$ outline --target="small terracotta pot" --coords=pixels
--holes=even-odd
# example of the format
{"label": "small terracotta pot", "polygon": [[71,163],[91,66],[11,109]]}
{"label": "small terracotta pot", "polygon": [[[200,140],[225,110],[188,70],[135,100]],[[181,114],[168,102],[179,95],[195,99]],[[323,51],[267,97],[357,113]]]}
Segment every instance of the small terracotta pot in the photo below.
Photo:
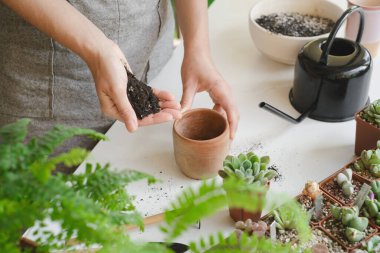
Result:
{"label": "small terracotta pot", "polygon": [[[264,193],[259,193],[260,200],[259,203],[260,206],[258,207],[260,211],[252,212],[250,212],[242,208],[239,208],[229,207],[229,210],[230,216],[235,222],[240,221],[244,221],[248,219],[250,219],[254,222],[256,222],[260,220],[262,212],[263,207],[264,208],[263,203],[264,205],[263,200],[264,200],[266,196],[266,192]],[[267,187],[268,190],[270,186],[270,183],[269,181],[266,187]],[[227,200],[229,197],[227,192],[227,194]]]}
{"label": "small terracotta pot", "polygon": [[380,128],[377,127],[369,123],[364,120],[359,116],[360,112],[355,115],[356,125],[355,149],[355,154],[359,156],[363,150],[375,149],[377,145],[377,141],[380,140]]}
{"label": "small terracotta pot", "polygon": [[173,129],[173,139],[175,160],[178,166],[185,175],[194,179],[206,179],[216,176],[218,171],[223,168],[223,162],[229,150],[230,140],[228,123],[225,117],[213,110],[201,108],[188,111],[179,119],[174,122]]}

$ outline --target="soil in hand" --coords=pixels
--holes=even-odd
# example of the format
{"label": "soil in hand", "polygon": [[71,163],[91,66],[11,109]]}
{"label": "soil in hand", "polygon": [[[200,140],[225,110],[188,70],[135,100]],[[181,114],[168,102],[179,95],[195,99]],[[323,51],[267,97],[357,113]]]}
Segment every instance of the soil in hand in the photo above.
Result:
{"label": "soil in hand", "polygon": [[128,98],[136,114],[137,118],[141,120],[148,115],[157,113],[161,110],[159,105],[159,101],[153,92],[152,88],[144,83],[138,80],[130,71],[126,70],[128,75],[127,92]]}

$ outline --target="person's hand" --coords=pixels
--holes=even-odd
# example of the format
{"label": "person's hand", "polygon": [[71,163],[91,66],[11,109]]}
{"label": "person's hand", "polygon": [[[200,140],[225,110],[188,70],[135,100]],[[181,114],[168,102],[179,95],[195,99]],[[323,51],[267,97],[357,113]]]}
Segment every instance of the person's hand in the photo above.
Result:
{"label": "person's hand", "polygon": [[136,115],[128,99],[126,90],[128,79],[125,67],[130,68],[124,55],[118,46],[113,42],[109,40],[109,43],[92,59],[87,61],[95,82],[96,90],[99,100],[102,112],[108,117],[124,122],[128,131],[132,132],[137,130],[138,126],[143,126],[161,123],[181,117],[180,104],[176,102],[174,96],[168,92],[155,89],[153,89],[154,94],[158,97],[161,110],[159,113],[150,115],[141,120],[137,120]]}
{"label": "person's hand", "polygon": [[196,55],[194,56],[185,56],[182,66],[182,71],[183,93],[181,101],[182,111],[183,112],[191,108],[194,96],[198,92],[207,91],[214,103],[214,107],[213,109],[227,116],[230,128],[230,138],[233,139],[237,129],[240,116],[230,88],[226,82],[218,72],[216,69],[209,56]]}

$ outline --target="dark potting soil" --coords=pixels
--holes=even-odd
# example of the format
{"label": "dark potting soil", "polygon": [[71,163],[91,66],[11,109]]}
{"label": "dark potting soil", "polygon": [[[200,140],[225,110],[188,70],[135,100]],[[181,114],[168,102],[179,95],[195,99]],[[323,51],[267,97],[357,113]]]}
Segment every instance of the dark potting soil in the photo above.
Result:
{"label": "dark potting soil", "polygon": [[280,172],[280,170],[278,166],[276,165],[270,165],[272,166],[268,167],[269,170],[273,170],[273,171],[277,172],[277,176],[273,178],[275,179],[272,179],[276,182],[282,181],[283,180],[283,176]]}
{"label": "dark potting soil", "polygon": [[352,183],[354,186],[354,192],[350,197],[346,197],[343,193],[343,192],[340,186],[333,180],[326,183],[323,187],[331,196],[333,196],[345,205],[352,205],[354,202],[358,193],[362,186],[362,183],[354,179],[353,178]]}
{"label": "dark potting soil", "polygon": [[317,36],[322,34],[329,33],[334,25],[334,21],[330,19],[311,15],[292,12],[290,13],[275,13],[267,15],[263,15],[255,20],[260,26],[274,33],[289,36],[298,37],[302,37]]}
{"label": "dark potting soil", "polygon": [[154,94],[152,88],[136,78],[131,72],[127,70],[128,79],[127,90],[128,99],[132,106],[136,114],[137,118],[141,120],[148,115],[158,113],[160,110],[159,102],[158,98]]}
{"label": "dark potting soil", "polygon": [[[311,217],[311,221],[314,222],[318,222],[322,220],[331,214],[331,204],[335,204],[324,194],[323,195],[323,206],[321,216],[318,220],[313,216]],[[298,201],[305,210],[308,211],[314,207],[314,202],[309,196],[305,195],[301,195],[298,199]]]}
{"label": "dark potting soil", "polygon": [[343,224],[339,221],[336,220],[332,218],[330,218],[323,223],[323,227],[341,242],[346,247],[356,247],[360,245],[362,241],[363,241],[370,236],[376,232],[376,229],[372,228],[373,227],[368,226],[364,232],[366,233],[366,237],[362,240],[358,242],[350,242],[346,239],[345,234],[345,228]]}

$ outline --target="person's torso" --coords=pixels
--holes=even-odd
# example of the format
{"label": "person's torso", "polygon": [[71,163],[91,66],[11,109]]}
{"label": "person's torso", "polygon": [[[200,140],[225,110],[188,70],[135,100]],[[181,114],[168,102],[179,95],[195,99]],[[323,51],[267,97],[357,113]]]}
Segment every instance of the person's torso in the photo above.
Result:
{"label": "person's torso", "polygon": [[[0,114],[21,117],[42,118],[94,120],[103,120],[91,74],[87,66],[82,59],[55,41],[46,36],[30,25],[16,14],[0,3]],[[169,57],[172,49],[173,27],[173,20],[168,0],[120,0],[114,1],[92,0],[70,0],[69,2],[105,33],[107,37],[113,40],[120,46],[136,76],[142,77],[147,68],[157,75],[158,67],[163,65]]]}

